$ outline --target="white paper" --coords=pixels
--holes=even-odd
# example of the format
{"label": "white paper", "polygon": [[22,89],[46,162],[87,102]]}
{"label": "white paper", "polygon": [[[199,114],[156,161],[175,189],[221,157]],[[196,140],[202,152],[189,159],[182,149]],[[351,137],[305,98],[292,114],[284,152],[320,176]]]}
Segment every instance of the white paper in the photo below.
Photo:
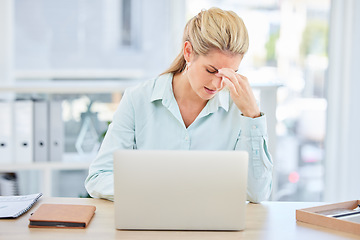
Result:
{"label": "white paper", "polygon": [[0,218],[15,218],[19,216],[29,210],[33,205],[42,195],[40,192],[36,194],[17,196],[0,196]]}
{"label": "white paper", "polygon": [[338,219],[349,221],[357,223],[360,223],[360,214],[353,214],[355,215],[351,215],[342,217],[338,217]]}

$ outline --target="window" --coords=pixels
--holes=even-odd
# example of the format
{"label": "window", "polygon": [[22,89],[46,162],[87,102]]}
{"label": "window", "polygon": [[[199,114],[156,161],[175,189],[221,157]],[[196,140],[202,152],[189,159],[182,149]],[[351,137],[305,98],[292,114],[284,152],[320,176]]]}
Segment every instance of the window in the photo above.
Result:
{"label": "window", "polygon": [[250,40],[250,47],[238,70],[248,77],[249,81],[263,83],[278,82],[284,85],[278,89],[277,98],[277,150],[273,153],[274,159],[274,188],[272,200],[318,201],[322,200],[324,186],[324,164],[323,166],[327,102],[324,96],[324,88],[325,74],[328,64],[327,50],[330,0],[314,1],[283,1],[273,0],[265,1],[261,0],[249,1],[227,0],[223,1],[211,0],[195,1],[187,0],[187,16],[191,17],[198,13],[203,8],[207,9],[214,6],[227,10],[235,11],[244,21],[248,29]]}
{"label": "window", "polygon": [[121,45],[126,46],[131,46],[133,42],[132,35],[133,30],[132,27],[132,20],[131,18],[132,14],[131,0],[122,0],[121,23]]}
{"label": "window", "polygon": [[137,67],[134,62],[129,62],[129,55],[141,55],[142,38],[141,27],[141,16],[143,15],[141,5],[142,0],[98,0],[88,1],[80,0],[68,1],[46,0],[38,0],[31,3],[24,1],[15,1],[15,57],[15,66],[17,70],[42,70],[101,69],[120,69]]}

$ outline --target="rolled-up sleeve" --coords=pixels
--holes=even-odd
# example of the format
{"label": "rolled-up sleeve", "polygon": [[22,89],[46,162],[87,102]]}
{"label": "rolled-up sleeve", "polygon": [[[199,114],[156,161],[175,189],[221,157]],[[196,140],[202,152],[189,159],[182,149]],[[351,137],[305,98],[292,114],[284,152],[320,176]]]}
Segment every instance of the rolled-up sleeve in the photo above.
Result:
{"label": "rolled-up sleeve", "polygon": [[266,120],[266,116],[262,113],[260,117],[256,118],[252,118],[241,116],[240,120],[241,128],[235,148],[235,150],[243,150],[249,152],[248,178],[247,197],[249,201],[257,203],[267,199],[271,195],[272,181],[273,163],[268,148],[268,141]]}
{"label": "rolled-up sleeve", "polygon": [[131,99],[131,95],[125,92],[123,97],[114,115],[113,120],[109,127],[96,158],[94,159],[89,168],[89,173],[85,181],[85,187],[91,197],[113,200],[114,190],[113,167],[113,152],[118,149],[131,149],[135,148],[134,131],[135,133],[134,120],[134,110]]}

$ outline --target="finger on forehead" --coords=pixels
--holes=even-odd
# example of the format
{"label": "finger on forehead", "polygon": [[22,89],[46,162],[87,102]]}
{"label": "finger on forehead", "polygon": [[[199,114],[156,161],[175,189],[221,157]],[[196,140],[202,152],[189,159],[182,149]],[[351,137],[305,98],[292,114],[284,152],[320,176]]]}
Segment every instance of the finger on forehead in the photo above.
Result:
{"label": "finger on forehead", "polygon": [[218,72],[223,74],[226,75],[230,75],[235,74],[235,71],[233,69],[227,68],[222,68],[218,70]]}
{"label": "finger on forehead", "polygon": [[222,68],[224,69],[220,69],[219,72],[219,73],[228,78],[229,78],[230,81],[238,81],[237,76],[235,75],[237,75],[234,70],[226,68]]}
{"label": "finger on forehead", "polygon": [[236,73],[233,69],[227,68],[223,68],[219,70],[219,73],[226,77],[227,78],[232,82],[237,92],[241,92],[241,89],[248,84],[244,84],[243,81],[240,76],[237,75],[240,75]]}
{"label": "finger on forehead", "polygon": [[224,79],[225,79],[231,83],[234,87],[236,92],[238,93],[241,92],[241,87],[239,83],[239,81],[236,76],[233,76],[229,77],[225,76]]}

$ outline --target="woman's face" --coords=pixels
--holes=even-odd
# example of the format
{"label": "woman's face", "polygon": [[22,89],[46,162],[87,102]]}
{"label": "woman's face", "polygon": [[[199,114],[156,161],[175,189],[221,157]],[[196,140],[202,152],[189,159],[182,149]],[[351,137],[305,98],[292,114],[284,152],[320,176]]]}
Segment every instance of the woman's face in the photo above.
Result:
{"label": "woman's face", "polygon": [[218,50],[213,50],[205,56],[192,54],[188,61],[188,68],[186,74],[190,85],[192,89],[200,98],[204,100],[208,100],[215,96],[215,94],[222,90],[224,86],[222,82],[222,78],[215,75],[219,69],[226,68],[232,69],[236,72],[239,66],[242,59],[242,55],[238,54],[237,55],[226,53],[222,51]]}

